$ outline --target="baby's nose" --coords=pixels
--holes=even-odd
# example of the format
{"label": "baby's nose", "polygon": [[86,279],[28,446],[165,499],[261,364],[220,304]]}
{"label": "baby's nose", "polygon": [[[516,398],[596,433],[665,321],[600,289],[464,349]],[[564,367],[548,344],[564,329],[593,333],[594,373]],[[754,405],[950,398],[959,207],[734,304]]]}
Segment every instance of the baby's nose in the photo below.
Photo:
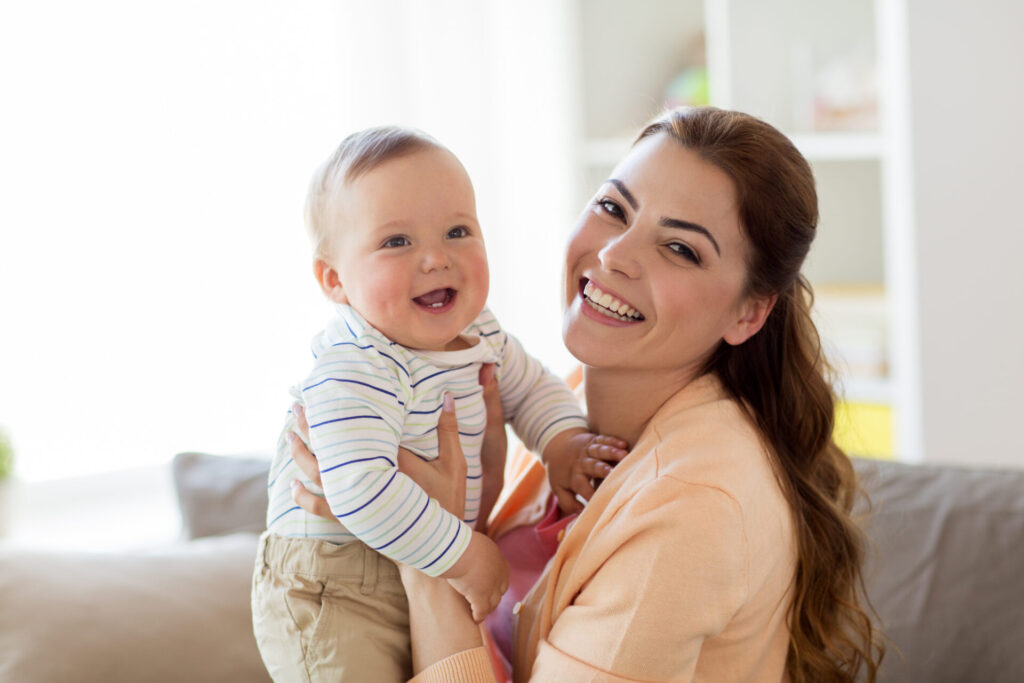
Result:
{"label": "baby's nose", "polygon": [[441,248],[428,248],[424,253],[422,261],[422,267],[425,272],[442,269],[446,269],[450,267],[451,261],[445,249]]}

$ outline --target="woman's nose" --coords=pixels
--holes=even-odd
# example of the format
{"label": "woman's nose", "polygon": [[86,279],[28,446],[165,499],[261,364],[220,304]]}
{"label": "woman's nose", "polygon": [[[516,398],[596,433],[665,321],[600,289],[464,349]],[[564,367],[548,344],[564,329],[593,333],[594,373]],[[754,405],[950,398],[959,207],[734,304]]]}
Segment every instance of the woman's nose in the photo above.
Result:
{"label": "woman's nose", "polygon": [[598,252],[598,258],[601,265],[606,271],[619,273],[630,278],[636,278],[639,273],[639,264],[636,258],[635,245],[632,244],[631,234],[627,231],[617,235],[609,240]]}

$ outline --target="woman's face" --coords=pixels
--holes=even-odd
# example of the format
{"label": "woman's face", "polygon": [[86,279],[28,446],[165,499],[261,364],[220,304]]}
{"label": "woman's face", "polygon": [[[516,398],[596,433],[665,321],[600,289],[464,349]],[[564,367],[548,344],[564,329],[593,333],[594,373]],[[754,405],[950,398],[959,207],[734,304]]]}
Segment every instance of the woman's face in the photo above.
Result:
{"label": "woman's face", "polygon": [[725,173],[667,135],[659,133],[639,141],[612,173],[583,213],[569,240],[566,265],[566,306],[562,334],[568,350],[587,366],[692,373],[700,368],[722,339],[733,344],[741,343],[759,329],[770,309],[770,303],[743,296],[749,245],[741,229],[735,187]]}

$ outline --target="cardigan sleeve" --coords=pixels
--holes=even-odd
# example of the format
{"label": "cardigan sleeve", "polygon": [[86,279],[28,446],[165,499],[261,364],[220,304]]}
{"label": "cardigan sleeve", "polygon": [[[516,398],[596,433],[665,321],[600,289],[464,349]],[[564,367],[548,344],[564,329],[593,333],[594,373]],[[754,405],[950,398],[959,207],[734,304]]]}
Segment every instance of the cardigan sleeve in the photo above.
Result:
{"label": "cardigan sleeve", "polygon": [[641,489],[605,522],[601,533],[590,537],[574,571],[593,571],[571,603],[562,608],[555,604],[556,615],[549,634],[538,643],[531,680],[691,680],[704,639],[722,631],[748,596],[748,548],[739,505],[731,496],[716,488],[660,477]]}
{"label": "cardigan sleeve", "polygon": [[425,670],[413,678],[409,683],[495,683],[496,680],[490,658],[485,647],[482,646],[459,652],[433,664]]}

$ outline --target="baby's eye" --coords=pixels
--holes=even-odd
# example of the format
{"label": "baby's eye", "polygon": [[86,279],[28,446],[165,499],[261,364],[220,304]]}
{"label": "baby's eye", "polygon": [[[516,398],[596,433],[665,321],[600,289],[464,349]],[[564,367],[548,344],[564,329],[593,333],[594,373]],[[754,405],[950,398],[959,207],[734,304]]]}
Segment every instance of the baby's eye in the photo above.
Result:
{"label": "baby's eye", "polygon": [[625,220],[625,215],[621,207],[614,201],[608,198],[601,198],[596,201],[596,203],[603,212],[613,217],[621,220]]}
{"label": "baby's eye", "polygon": [[700,265],[700,259],[697,253],[692,248],[685,244],[680,242],[672,242],[666,245],[668,249],[697,265]]}
{"label": "baby's eye", "polygon": [[446,234],[446,238],[451,239],[457,239],[469,236],[470,234],[469,229],[465,226],[455,226],[450,229]]}
{"label": "baby's eye", "polygon": [[412,243],[404,236],[398,235],[400,236],[393,236],[386,239],[382,244],[382,248],[396,248],[406,246],[408,246]]}

